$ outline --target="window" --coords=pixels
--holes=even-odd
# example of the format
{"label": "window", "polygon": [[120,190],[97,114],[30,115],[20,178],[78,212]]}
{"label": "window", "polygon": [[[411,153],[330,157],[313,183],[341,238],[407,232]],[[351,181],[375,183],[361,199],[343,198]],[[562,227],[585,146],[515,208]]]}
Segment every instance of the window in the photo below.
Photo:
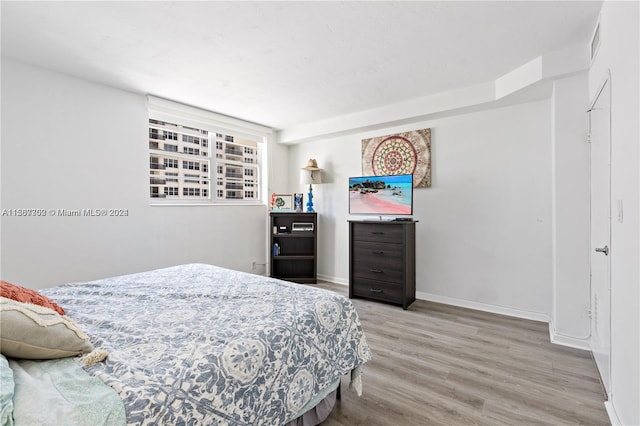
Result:
{"label": "window", "polygon": [[200,188],[186,187],[184,188],[183,189],[183,196],[188,197],[200,197],[200,193],[201,189]]}
{"label": "window", "polygon": [[159,134],[159,130],[156,128],[150,128],[149,131],[149,138],[152,139],[164,139],[164,137],[163,136]]}
{"label": "window", "polygon": [[[159,120],[149,119],[150,177],[150,197],[155,201],[170,198],[173,202],[184,199],[195,200],[209,200],[208,193],[209,177],[208,173],[210,160],[207,156],[201,156],[199,148],[194,148],[194,144],[199,144],[204,137],[208,137],[208,131],[175,123],[168,120]],[[153,143],[157,140],[165,141],[164,146]],[[188,174],[193,171],[200,174]],[[169,140],[175,143],[165,143]]]}
{"label": "window", "polygon": [[[188,135],[183,135],[183,142],[195,144],[200,144],[200,139],[201,138]],[[194,129],[192,130],[196,130],[198,129]]]}
{"label": "window", "polygon": [[196,156],[200,155],[200,153],[199,149],[195,148],[187,147],[183,147],[183,153],[191,155],[196,155]]}
{"label": "window", "polygon": [[164,187],[164,192],[165,196],[178,196],[178,187]]}
{"label": "window", "polygon": [[165,168],[178,168],[178,160],[176,159],[169,159],[165,158],[164,160],[164,164]]}
{"label": "window", "polygon": [[159,164],[159,158],[154,156],[153,156],[151,157],[150,158],[150,168],[151,170],[155,170],[164,169],[164,167],[163,166]]}
{"label": "window", "polygon": [[[148,95],[149,119],[149,154],[150,196],[152,204],[177,204],[228,203],[235,204],[264,202],[262,166],[262,162],[266,155],[264,149],[265,143],[273,132],[268,128]],[[211,175],[216,172],[212,183]]]}
{"label": "window", "polygon": [[234,182],[229,182],[227,183],[226,184],[226,189],[234,190],[238,190],[242,189],[243,185],[242,183]]}
{"label": "window", "polygon": [[188,170],[200,170],[200,164],[199,162],[187,161],[183,161],[183,166],[182,164],[183,169]]}

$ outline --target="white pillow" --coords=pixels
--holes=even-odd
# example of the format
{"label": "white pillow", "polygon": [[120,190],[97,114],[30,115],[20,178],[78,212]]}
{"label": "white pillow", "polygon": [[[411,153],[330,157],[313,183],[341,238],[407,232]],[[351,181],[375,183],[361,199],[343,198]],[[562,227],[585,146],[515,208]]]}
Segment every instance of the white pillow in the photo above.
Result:
{"label": "white pillow", "polygon": [[33,359],[48,359],[68,357],[90,352],[94,349],[88,337],[70,318],[59,314],[51,309],[37,305],[18,302],[0,296],[0,350],[3,355],[14,358]]}

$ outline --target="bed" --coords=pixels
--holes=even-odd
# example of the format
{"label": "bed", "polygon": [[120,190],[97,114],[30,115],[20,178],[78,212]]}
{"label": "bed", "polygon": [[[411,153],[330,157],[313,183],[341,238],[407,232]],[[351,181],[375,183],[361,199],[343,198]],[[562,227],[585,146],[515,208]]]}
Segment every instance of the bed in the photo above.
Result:
{"label": "bed", "polygon": [[[83,350],[85,356],[50,360],[20,360],[7,357],[10,373],[16,383],[13,408],[16,412],[38,402],[20,400],[19,396],[34,399],[26,390],[33,377],[47,376],[48,383],[71,374],[57,369],[79,370],[97,386],[91,392],[78,384],[73,391],[88,399],[80,409],[92,411],[86,416],[95,420],[101,409],[109,425],[121,422],[138,425],[153,424],[259,425],[316,424],[328,415],[342,376],[349,375],[350,385],[360,394],[363,365],[372,357],[357,314],[349,299],[329,291],[204,264],[190,264],[90,282],[68,284],[42,290],[42,294],[63,308],[67,317],[88,337],[90,347]],[[105,384],[118,398],[123,407],[99,407],[100,400],[118,406],[102,394]],[[49,367],[53,373],[44,373]],[[71,381],[72,387],[80,381]]]}

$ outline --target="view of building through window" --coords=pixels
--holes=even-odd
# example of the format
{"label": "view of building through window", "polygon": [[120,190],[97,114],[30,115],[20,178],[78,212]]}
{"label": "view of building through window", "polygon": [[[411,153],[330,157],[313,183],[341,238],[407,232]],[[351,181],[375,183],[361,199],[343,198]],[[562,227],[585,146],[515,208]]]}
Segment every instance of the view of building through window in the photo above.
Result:
{"label": "view of building through window", "polygon": [[[217,133],[173,123],[153,119],[149,119],[150,185],[150,195],[151,199],[202,200],[220,201],[229,200],[259,200],[258,179],[258,142],[227,134]],[[212,169],[215,173],[212,189]]]}

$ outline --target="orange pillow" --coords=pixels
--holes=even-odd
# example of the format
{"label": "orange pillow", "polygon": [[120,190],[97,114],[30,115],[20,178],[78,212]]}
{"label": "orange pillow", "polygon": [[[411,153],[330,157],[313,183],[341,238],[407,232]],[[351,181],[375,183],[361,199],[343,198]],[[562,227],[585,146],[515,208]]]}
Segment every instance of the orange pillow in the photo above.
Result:
{"label": "orange pillow", "polygon": [[20,302],[25,303],[29,303],[53,309],[61,315],[65,314],[64,309],[48,298],[34,290],[23,287],[0,280],[0,296]]}

